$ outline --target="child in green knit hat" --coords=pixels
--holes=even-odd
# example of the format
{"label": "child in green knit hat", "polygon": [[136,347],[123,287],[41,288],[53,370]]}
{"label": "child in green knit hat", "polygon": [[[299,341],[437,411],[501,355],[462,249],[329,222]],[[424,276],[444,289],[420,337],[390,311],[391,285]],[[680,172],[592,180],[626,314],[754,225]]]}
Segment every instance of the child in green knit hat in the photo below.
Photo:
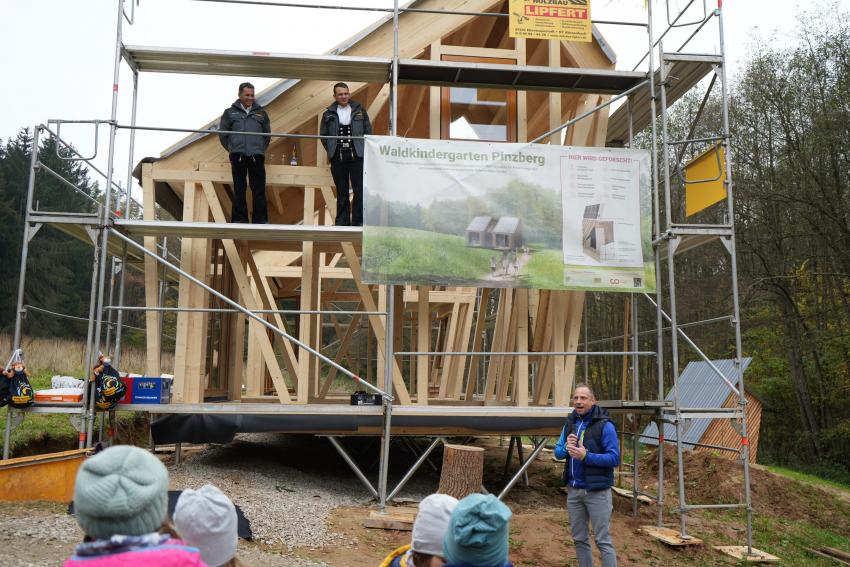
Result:
{"label": "child in green knit hat", "polygon": [[122,445],[109,448],[86,460],[80,468],[75,481],[74,512],[77,521],[86,535],[85,542],[77,546],[73,556],[63,564],[67,567],[159,566],[166,567],[200,567],[205,565],[197,549],[187,546],[167,533],[161,533],[167,519],[168,491],[168,473],[164,465],[152,454],[138,447]]}

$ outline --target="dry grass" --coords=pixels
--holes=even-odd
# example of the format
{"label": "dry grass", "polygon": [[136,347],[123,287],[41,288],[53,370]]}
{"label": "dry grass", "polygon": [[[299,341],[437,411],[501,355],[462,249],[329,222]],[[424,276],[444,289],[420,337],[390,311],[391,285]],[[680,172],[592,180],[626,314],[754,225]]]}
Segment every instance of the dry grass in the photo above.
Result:
{"label": "dry grass", "polygon": [[[23,337],[22,346],[29,371],[34,373],[47,371],[56,374],[79,376],[83,373],[85,346],[84,341],[58,338]],[[127,346],[122,346],[120,366],[121,371],[136,373],[143,373],[145,365],[145,351]],[[12,336],[7,334],[0,334],[0,352],[4,358],[0,364],[5,364],[12,352]],[[163,353],[162,363],[163,371],[168,372],[173,368],[173,355],[169,353]]]}

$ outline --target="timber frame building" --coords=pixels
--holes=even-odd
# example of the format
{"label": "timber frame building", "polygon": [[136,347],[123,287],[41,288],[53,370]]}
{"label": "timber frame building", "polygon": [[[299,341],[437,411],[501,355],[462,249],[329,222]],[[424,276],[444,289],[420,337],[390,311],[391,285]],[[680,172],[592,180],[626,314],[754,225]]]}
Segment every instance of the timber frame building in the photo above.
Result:
{"label": "timber frame building", "polygon": [[[666,31],[654,33],[653,2],[647,4],[647,22],[595,21],[599,26],[636,26],[647,31],[646,70],[617,71],[614,55],[595,27],[591,43],[510,38],[506,0],[417,0],[385,11],[388,16],[323,56],[124,45],[121,29],[135,20],[135,3],[119,0],[111,119],[86,122],[109,129],[108,163],[106,193],[97,213],[45,213],[34,210],[35,172],[46,168],[36,158],[40,135],[56,137],[67,158],[93,164],[60,139],[61,119],[35,127],[14,344],[20,346],[28,243],[44,223],[95,244],[86,361],[93,361],[98,351],[112,349],[119,364],[123,313],[144,310],[147,339],[146,376],[162,373],[162,314],[176,314],[173,403],[128,408],[180,417],[183,423],[216,422],[233,431],[297,431],[326,436],[383,507],[446,435],[533,435],[536,443],[500,496],[516,483],[550,437],[559,434],[575,381],[577,359],[612,357],[623,361],[622,399],[601,401],[611,411],[632,415],[632,436],[637,439],[637,416],[681,426],[688,417],[731,419],[738,427],[745,488],[743,501],[723,506],[746,512],[748,553],[752,550],[746,419],[733,224],[709,225],[680,222],[672,206],[671,147],[729,142],[722,8],[709,10],[706,0],[692,0],[676,15],[666,1]],[[360,278],[360,228],[333,227],[336,194],[318,132],[320,115],[331,100],[332,85],[342,79],[372,118],[375,133],[402,137],[563,144],[578,146],[630,145],[633,132],[651,128],[656,295],[628,300],[622,351],[591,351],[588,341],[584,291],[366,285]],[[227,224],[232,196],[229,161],[216,135],[217,118],[204,127],[144,126],[136,124],[137,84],[144,73],[208,74],[284,78],[257,96],[272,120],[272,139],[266,158],[270,225]],[[682,329],[676,317],[675,257],[712,241],[723,243],[730,255],[733,314],[708,321],[733,322],[736,380],[730,381]],[[722,88],[723,131],[710,140],[668,140],[667,107],[710,76],[706,98],[716,83]],[[678,383],[681,340],[738,396],[735,406],[711,411],[664,399],[665,385]],[[433,442],[394,490],[388,490],[387,473],[390,435],[422,435]],[[375,488],[349,457],[336,437],[356,434],[382,435],[381,471]],[[82,404],[9,410],[3,455],[8,458],[9,431],[28,413],[65,412],[74,415],[83,446],[92,443],[95,412],[87,393]],[[143,187],[142,219],[133,218],[130,199],[114,181],[115,139],[119,132],[130,133],[129,167]],[[138,130],[187,132],[188,136],[156,158],[134,159],[133,140]],[[133,110],[129,125],[117,121],[119,72],[125,63],[133,74]],[[144,270],[145,305],[124,306],[125,268]],[[688,53],[682,50],[707,25],[717,23],[720,53]],[[349,406],[350,380],[382,396],[383,406]],[[639,357],[654,357],[658,386],[649,394],[640,391]],[[664,36],[675,26],[695,30],[681,48],[665,51]],[[719,505],[686,504],[684,468],[678,467],[681,536],[688,510]],[[638,299],[655,314],[656,329],[641,332],[637,327]],[[121,267],[116,305],[105,283],[110,259]],[[172,420],[164,434],[172,442],[188,441],[197,430],[189,426],[185,437]],[[726,161],[727,217],[734,219],[730,162]],[[177,288],[176,307],[162,301],[163,282]],[[357,340],[367,345],[366,363],[350,347]],[[652,348],[639,349],[642,333],[656,337]],[[659,527],[663,520],[663,490],[656,493]],[[672,372],[664,370],[665,340],[669,341]],[[666,258],[667,283],[660,282],[662,257]],[[663,485],[663,452],[659,453],[659,487]],[[262,2],[283,9],[301,4]],[[332,6],[314,6],[318,9],[369,9]],[[636,466],[631,472],[633,486],[639,487]],[[608,116],[615,100],[624,103]]]}

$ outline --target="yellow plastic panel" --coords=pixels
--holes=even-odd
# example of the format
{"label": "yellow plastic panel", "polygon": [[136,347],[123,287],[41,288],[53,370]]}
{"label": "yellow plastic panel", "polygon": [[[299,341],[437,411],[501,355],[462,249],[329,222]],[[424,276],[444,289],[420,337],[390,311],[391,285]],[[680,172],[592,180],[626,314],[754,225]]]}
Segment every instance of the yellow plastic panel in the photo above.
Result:
{"label": "yellow plastic panel", "polygon": [[718,144],[714,146],[694,159],[685,166],[685,184],[686,216],[690,216],[726,198],[726,161],[724,148]]}

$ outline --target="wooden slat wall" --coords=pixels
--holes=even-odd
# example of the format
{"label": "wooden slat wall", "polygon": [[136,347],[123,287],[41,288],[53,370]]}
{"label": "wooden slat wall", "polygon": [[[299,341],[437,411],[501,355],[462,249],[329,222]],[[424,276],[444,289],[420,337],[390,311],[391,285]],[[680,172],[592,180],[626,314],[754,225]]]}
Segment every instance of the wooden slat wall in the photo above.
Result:
{"label": "wooden slat wall", "polygon": [[[720,419],[715,419],[709,426],[699,443],[732,448],[740,448],[741,440],[739,433],[734,429],[728,420]],[[748,429],[748,434],[750,451],[749,458],[750,463],[756,463],[757,459],[762,408],[761,402],[749,393],[746,393],[747,405],[746,413]],[[737,459],[739,454],[728,451],[718,451],[714,449],[698,447],[694,450],[701,451],[715,452],[724,458]],[[736,407],[738,401],[738,396],[731,393],[722,406],[726,408]]]}

